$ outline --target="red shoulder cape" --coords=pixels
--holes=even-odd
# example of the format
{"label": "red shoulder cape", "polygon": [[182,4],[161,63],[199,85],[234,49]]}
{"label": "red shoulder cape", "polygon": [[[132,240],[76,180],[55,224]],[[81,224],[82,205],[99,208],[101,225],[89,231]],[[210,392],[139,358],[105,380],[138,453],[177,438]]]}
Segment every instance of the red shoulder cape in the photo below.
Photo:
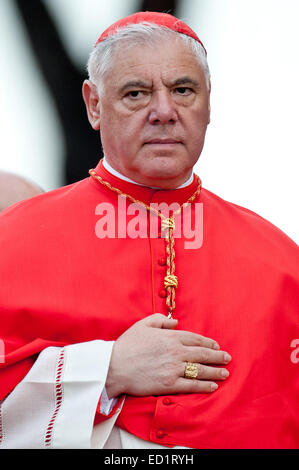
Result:
{"label": "red shoulder cape", "polygon": [[[291,360],[291,342],[299,336],[298,325],[299,299],[298,246],[278,229],[257,214],[228,202],[203,189],[197,202],[203,203],[203,245],[197,250],[185,250],[183,239],[176,239],[176,269],[180,280],[176,296],[178,328],[193,331],[216,340],[234,358],[229,366],[230,376],[214,394],[177,395],[166,397],[127,397],[118,425],[139,437],[168,446],[179,445],[200,448],[294,448],[299,446],[299,364]],[[102,202],[109,202],[117,209],[117,196],[92,179],[87,179],[17,204],[4,212],[0,218],[0,243],[1,249],[0,272],[0,338],[4,341],[5,361],[0,367],[0,399],[6,396],[27,373],[40,351],[49,346],[61,346],[95,339],[114,340],[136,321],[155,312],[167,313],[162,290],[165,267],[162,261],[165,256],[164,239],[99,239],[94,229],[99,218],[94,209]],[[109,174],[100,164],[96,170],[113,185],[145,202],[185,202],[195,190],[195,184],[177,191],[157,191],[127,183]]]}

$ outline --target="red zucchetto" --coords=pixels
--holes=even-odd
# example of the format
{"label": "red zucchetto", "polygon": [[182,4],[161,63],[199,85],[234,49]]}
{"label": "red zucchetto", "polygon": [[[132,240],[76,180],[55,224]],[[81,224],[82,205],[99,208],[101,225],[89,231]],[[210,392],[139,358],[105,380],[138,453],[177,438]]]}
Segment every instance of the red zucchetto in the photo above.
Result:
{"label": "red zucchetto", "polygon": [[133,24],[137,24],[145,22],[154,24],[166,27],[176,32],[184,34],[191,37],[200,43],[206,52],[206,50],[203,44],[198,37],[194,31],[186,24],[172,15],[166,13],[162,13],[154,12],[146,11],[148,12],[139,12],[126,17],[121,19],[113,24],[105,30],[99,38],[95,46],[96,46],[105,39],[110,36],[116,33],[119,29],[127,26]]}

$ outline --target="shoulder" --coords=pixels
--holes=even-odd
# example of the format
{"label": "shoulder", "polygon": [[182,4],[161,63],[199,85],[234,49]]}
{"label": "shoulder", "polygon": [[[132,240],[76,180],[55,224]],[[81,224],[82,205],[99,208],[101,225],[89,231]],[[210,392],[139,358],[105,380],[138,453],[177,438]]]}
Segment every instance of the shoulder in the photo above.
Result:
{"label": "shoulder", "polygon": [[282,230],[254,211],[247,208],[226,200],[206,189],[202,189],[202,203],[207,206],[209,211],[221,218],[221,222],[224,219],[231,223],[239,225],[241,229],[257,232],[261,231],[264,232],[271,233],[273,237],[284,238],[292,242],[295,246],[299,246],[289,238]]}
{"label": "shoulder", "polygon": [[0,226],[6,227],[15,223],[31,226],[43,220],[49,219],[49,217],[54,216],[56,220],[66,217],[75,211],[78,213],[84,210],[84,206],[95,200],[95,194],[90,183],[90,177],[69,185],[60,187],[51,191],[43,193],[35,197],[18,202],[0,213]]}
{"label": "shoulder", "polygon": [[70,238],[70,233],[77,233],[87,225],[86,221],[93,220],[96,204],[96,195],[89,181],[89,177],[78,182],[65,186],[17,203],[7,209],[0,214],[0,245],[10,253],[14,250],[19,253],[22,249],[34,249],[35,245],[47,245],[55,243],[59,243]]}
{"label": "shoulder", "polygon": [[253,260],[275,266],[281,265],[282,269],[289,266],[296,270],[299,263],[299,248],[297,244],[281,230],[263,217],[251,210],[231,202],[225,200],[208,190],[203,188],[201,202],[203,203],[204,223],[208,225],[207,230],[213,233],[219,244],[223,243],[229,253],[232,249],[249,260]]}

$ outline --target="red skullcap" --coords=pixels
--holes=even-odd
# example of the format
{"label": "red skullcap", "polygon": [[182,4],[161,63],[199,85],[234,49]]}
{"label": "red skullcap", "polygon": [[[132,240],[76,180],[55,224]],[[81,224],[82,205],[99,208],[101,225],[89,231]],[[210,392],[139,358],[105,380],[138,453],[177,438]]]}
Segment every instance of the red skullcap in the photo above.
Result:
{"label": "red skullcap", "polygon": [[136,24],[144,22],[153,23],[157,25],[163,26],[168,28],[176,32],[184,34],[191,37],[200,43],[206,52],[204,45],[202,43],[194,31],[187,25],[183,22],[172,15],[164,13],[152,12],[146,11],[148,12],[139,12],[132,15],[126,17],[116,22],[106,29],[102,34],[96,43],[95,47],[96,46],[105,39],[109,36],[111,36],[116,33],[119,29],[127,26],[132,24]]}

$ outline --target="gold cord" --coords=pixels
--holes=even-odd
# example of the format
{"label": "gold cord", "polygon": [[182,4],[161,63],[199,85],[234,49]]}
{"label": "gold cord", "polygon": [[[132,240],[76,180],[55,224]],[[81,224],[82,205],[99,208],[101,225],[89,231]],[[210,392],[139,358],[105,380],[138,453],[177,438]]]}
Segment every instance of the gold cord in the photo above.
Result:
{"label": "gold cord", "polygon": [[110,183],[104,180],[92,169],[88,171],[91,176],[108,189],[129,200],[140,205],[161,219],[161,230],[165,232],[165,236],[167,260],[166,259],[167,270],[166,275],[164,278],[164,286],[167,292],[166,300],[166,304],[169,310],[168,318],[173,318],[172,314],[175,308],[175,290],[178,286],[178,278],[175,274],[175,261],[174,236],[175,224],[174,217],[181,213],[182,209],[186,207],[189,203],[193,202],[200,193],[202,184],[200,178],[196,176],[198,184],[196,190],[191,197],[176,210],[170,218],[165,217],[161,212],[152,207],[112,186]]}

